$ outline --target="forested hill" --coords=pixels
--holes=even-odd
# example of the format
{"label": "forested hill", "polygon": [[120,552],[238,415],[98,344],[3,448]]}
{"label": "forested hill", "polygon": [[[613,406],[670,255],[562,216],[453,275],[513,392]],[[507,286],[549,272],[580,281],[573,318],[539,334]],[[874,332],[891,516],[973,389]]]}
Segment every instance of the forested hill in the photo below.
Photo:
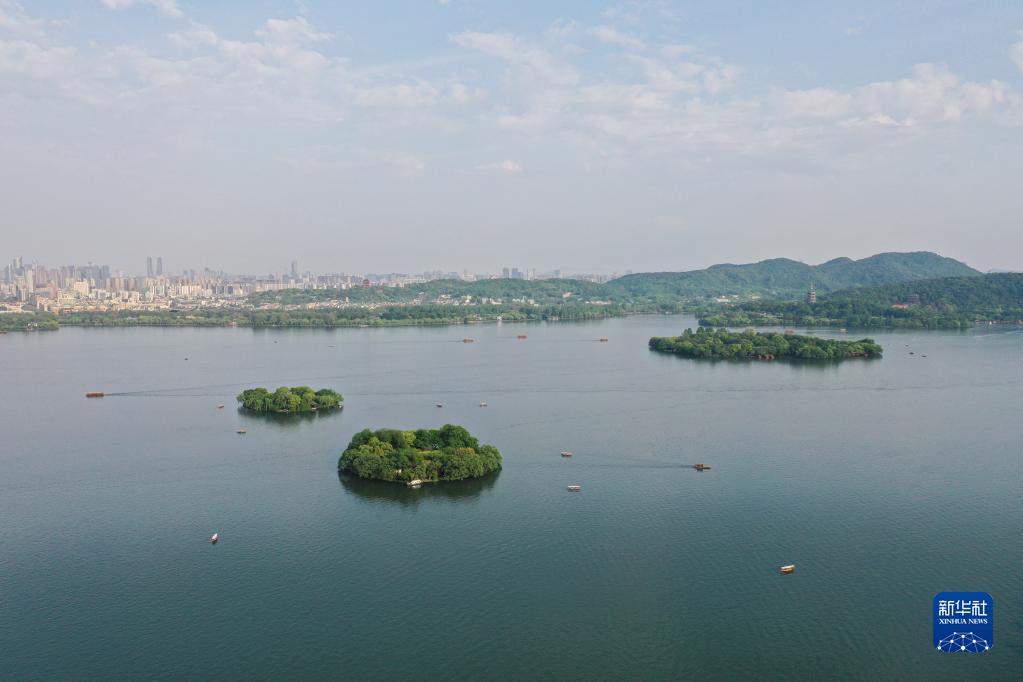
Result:
{"label": "forested hill", "polygon": [[443,296],[500,299],[504,302],[530,300],[543,305],[596,301],[620,303],[657,303],[674,304],[681,301],[728,295],[773,297],[795,299],[803,296],[812,282],[820,293],[850,288],[940,277],[980,275],[977,271],[958,261],[929,252],[883,253],[859,260],[839,258],[814,266],[788,259],[774,259],[746,265],[721,264],[695,271],[633,274],[602,284],[569,279],[524,280],[498,279],[476,281],[438,280],[401,288],[373,287],[338,290],[293,290],[265,292],[252,296],[252,302],[259,304],[298,304],[346,297],[353,303],[430,301]]}
{"label": "forested hill", "polygon": [[751,294],[789,298],[804,295],[812,282],[820,293],[852,288],[943,277],[974,276],[982,274],[959,261],[930,252],[906,253],[882,253],[859,260],[839,258],[814,266],[788,259],[773,259],[745,265],[720,264],[701,270],[682,272],[645,273],[624,276],[607,284],[610,290],[641,298],[670,296],[677,297],[701,297],[734,294],[742,296]]}
{"label": "forested hill", "polygon": [[1003,308],[1019,310],[1023,307],[1023,273],[995,273],[978,276],[962,277],[948,277],[891,284],[875,287],[838,291],[827,299],[860,301],[885,305],[895,305],[904,303],[913,295],[919,296],[919,305],[923,307],[970,310]]}
{"label": "forested hill", "polygon": [[882,327],[939,328],[960,328],[972,326],[978,321],[1015,322],[1023,319],[1023,273],[1000,273],[965,277],[949,277],[845,290],[822,296],[812,305],[803,301],[761,300],[734,306],[716,306],[700,313],[701,324],[716,326],[780,325],[789,326],[829,326],[853,328]]}

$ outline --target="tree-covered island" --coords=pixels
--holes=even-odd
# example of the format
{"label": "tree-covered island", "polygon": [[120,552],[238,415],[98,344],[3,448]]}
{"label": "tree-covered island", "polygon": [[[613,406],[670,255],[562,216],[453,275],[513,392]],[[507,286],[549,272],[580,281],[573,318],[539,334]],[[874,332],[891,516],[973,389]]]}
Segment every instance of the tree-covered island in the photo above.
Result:
{"label": "tree-covered island", "polygon": [[879,358],[884,350],[870,338],[857,341],[844,341],[792,334],[766,333],[752,331],[732,332],[725,329],[710,329],[701,327],[696,331],[687,328],[680,337],[652,337],[648,344],[652,350],[700,359],[759,360],[791,359],[804,360],[839,360],[853,358]]}
{"label": "tree-covered island", "polygon": [[247,389],[237,396],[238,402],[247,410],[260,413],[305,413],[340,407],[344,397],[335,391],[326,388],[315,391],[307,386],[290,387],[279,387],[272,393],[265,388]]}
{"label": "tree-covered island", "polygon": [[464,427],[448,424],[439,429],[422,429],[411,431],[384,429],[373,431],[366,429],[354,435],[339,461],[338,470],[363,478],[406,483],[414,480],[431,481],[451,481],[483,477],[501,468],[502,458],[497,448],[491,445],[482,445]]}

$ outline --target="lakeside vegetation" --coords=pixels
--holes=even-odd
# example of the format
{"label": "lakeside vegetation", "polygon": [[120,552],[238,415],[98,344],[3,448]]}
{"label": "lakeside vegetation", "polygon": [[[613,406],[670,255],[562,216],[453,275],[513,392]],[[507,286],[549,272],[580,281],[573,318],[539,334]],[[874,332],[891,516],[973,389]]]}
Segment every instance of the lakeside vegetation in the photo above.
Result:
{"label": "lakeside vegetation", "polygon": [[699,324],[712,327],[763,326],[873,328],[959,329],[971,327],[979,322],[1013,323],[1023,321],[1023,273],[1000,273],[977,276],[941,278],[846,290],[819,297],[816,303],[775,300],[754,301],[733,306],[707,306],[698,312]]}
{"label": "lakeside vegetation", "polygon": [[405,483],[415,480],[430,481],[451,481],[478,478],[501,469],[502,459],[498,449],[491,445],[482,445],[464,427],[448,424],[438,429],[422,429],[411,431],[384,429],[374,431],[367,429],[355,434],[339,460],[339,470],[362,478]]}
{"label": "lakeside vegetation", "polygon": [[[632,314],[697,312],[707,325],[762,324],[836,324],[840,326],[890,326],[900,323],[898,315],[880,315],[876,309],[834,310],[805,310],[790,299],[803,294],[811,281],[823,295],[829,290],[958,274],[969,280],[980,275],[961,262],[929,252],[880,254],[856,261],[844,257],[814,266],[787,259],[775,259],[742,265],[722,264],[695,271],[632,274],[604,283],[567,279],[523,280],[519,279],[437,280],[403,287],[369,286],[344,289],[294,289],[260,292],[242,300],[219,301],[209,307],[186,305],[155,310],[73,311],[55,315],[48,313],[13,313],[0,316],[0,330],[51,330],[63,326],[100,327],[118,326],[265,327],[318,327],[448,325],[501,321],[579,320],[618,317]],[[953,326],[947,315],[934,324],[915,316],[905,326]],[[724,306],[713,299],[737,301],[738,306]],[[758,296],[772,296],[770,301],[757,301]]]}
{"label": "lakeside vegetation", "polygon": [[0,331],[53,331],[59,329],[59,324],[55,316],[47,314],[23,313],[4,313],[0,315]]}
{"label": "lakeside vegetation", "polygon": [[306,413],[324,409],[339,408],[343,400],[343,396],[332,389],[322,389],[314,391],[311,387],[305,386],[291,387],[279,387],[272,393],[265,388],[247,389],[237,396],[237,401],[247,410],[259,413]]}
{"label": "lakeside vegetation", "polygon": [[654,312],[653,308],[638,307],[634,309],[619,305],[599,305],[571,304],[540,306],[519,305],[495,306],[457,306],[449,304],[410,304],[374,307],[269,309],[223,308],[196,310],[81,312],[62,314],[58,319],[61,326],[101,327],[150,326],[175,326],[204,327],[231,326],[261,328],[286,327],[320,327],[324,328],[370,326],[375,327],[391,326],[448,325],[508,321],[577,320],[617,317],[638,312]]}
{"label": "lakeside vegetation", "polygon": [[857,341],[843,341],[791,334],[768,333],[751,331],[733,332],[723,329],[710,329],[701,327],[697,330],[686,329],[680,337],[652,337],[648,346],[653,350],[691,358],[737,360],[766,360],[785,359],[808,360],[840,360],[854,358],[879,358],[884,350],[870,338]]}

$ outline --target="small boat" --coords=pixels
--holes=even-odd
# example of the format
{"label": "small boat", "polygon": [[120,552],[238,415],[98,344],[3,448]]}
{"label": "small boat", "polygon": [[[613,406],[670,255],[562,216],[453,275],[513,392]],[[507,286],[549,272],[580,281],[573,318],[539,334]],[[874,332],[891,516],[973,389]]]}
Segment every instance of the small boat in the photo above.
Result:
{"label": "small boat", "polygon": [[104,392],[94,391],[92,392],[88,392],[84,395],[88,398],[101,398],[105,396]]}
{"label": "small boat", "polygon": [[465,343],[472,343],[476,340],[475,339],[468,337],[464,338],[463,338],[462,342]]}
{"label": "small boat", "polygon": [[414,479],[410,481],[409,481],[407,485],[411,488],[420,488],[423,483],[424,482],[420,479]]}
{"label": "small boat", "polygon": [[914,355],[915,353],[912,351],[909,352],[910,355]]}
{"label": "small boat", "polygon": [[219,533],[215,533],[211,536],[210,540],[211,544],[216,544],[219,540]]}
{"label": "small boat", "polygon": [[582,486],[573,484],[574,485],[568,485],[566,490],[576,492],[581,491],[581,487]]}
{"label": "small boat", "polygon": [[708,465],[700,463],[693,465],[693,468],[698,471],[702,471],[711,469],[712,468]]}
{"label": "small boat", "polygon": [[238,429],[236,432],[236,433],[241,434],[245,434],[248,432],[244,429]]}
{"label": "small boat", "polygon": [[563,451],[560,453],[561,457],[569,458],[573,456],[573,453],[569,451]]}
{"label": "small boat", "polygon": [[608,342],[608,338],[606,337],[602,337],[598,339],[601,342]]}
{"label": "small boat", "polygon": [[516,338],[520,340],[524,340],[528,338],[527,335],[523,334],[521,334],[516,336]]}
{"label": "small boat", "polygon": [[437,408],[441,408],[443,407],[442,403],[437,403],[436,406]]}
{"label": "small boat", "polygon": [[483,401],[485,402],[480,402],[479,405],[481,407],[487,407],[487,402]]}
{"label": "small boat", "polygon": [[217,409],[222,409],[226,406],[223,404],[221,404],[217,406]]}
{"label": "small boat", "polygon": [[780,573],[785,574],[793,573],[795,570],[795,565],[785,565],[780,567]]}

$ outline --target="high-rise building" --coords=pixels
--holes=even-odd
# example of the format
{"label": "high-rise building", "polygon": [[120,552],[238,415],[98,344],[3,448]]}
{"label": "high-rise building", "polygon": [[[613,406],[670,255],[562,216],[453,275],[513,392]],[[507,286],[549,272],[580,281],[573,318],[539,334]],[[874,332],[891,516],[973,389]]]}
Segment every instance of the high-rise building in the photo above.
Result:
{"label": "high-rise building", "polygon": [[156,263],[156,276],[163,276],[163,265],[162,256],[158,256]]}
{"label": "high-rise building", "polygon": [[147,277],[153,277],[154,273],[153,260],[152,256],[147,256]]}
{"label": "high-rise building", "polygon": [[502,268],[502,278],[510,278],[511,274],[510,273],[510,268],[506,267]]}
{"label": "high-rise building", "polygon": [[298,265],[298,261],[292,259],[290,268],[291,270],[291,277],[297,280],[299,276]]}

